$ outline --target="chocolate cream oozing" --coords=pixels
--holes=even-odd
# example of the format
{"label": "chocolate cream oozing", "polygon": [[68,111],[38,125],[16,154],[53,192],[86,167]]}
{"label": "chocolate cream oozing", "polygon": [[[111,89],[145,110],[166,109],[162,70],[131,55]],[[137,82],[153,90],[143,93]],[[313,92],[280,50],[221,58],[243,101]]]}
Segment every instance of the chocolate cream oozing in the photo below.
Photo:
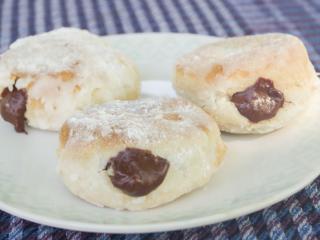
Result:
{"label": "chocolate cream oozing", "polygon": [[241,92],[237,92],[232,95],[231,100],[235,105],[240,113],[242,115],[252,122],[256,123],[260,121],[269,119],[274,117],[277,113],[280,107],[282,107],[284,103],[284,97],[283,93],[275,88],[272,80],[260,77],[255,84],[247,88]]}
{"label": "chocolate cream oozing", "polygon": [[14,84],[12,92],[7,88],[4,89],[1,94],[1,98],[0,105],[1,115],[4,120],[9,122],[14,125],[16,132],[22,132],[26,133],[25,127],[25,123],[26,119],[25,117],[27,98],[27,93],[25,89],[17,89]]}
{"label": "chocolate cream oozing", "polygon": [[118,153],[118,155],[110,159],[105,169],[107,170],[111,167],[111,173],[109,176],[113,185],[117,188],[128,195],[135,197],[143,196],[148,194],[157,188],[163,181],[166,175],[169,168],[169,162],[165,159],[158,156],[153,155],[151,151],[134,148],[126,148],[126,149]]}

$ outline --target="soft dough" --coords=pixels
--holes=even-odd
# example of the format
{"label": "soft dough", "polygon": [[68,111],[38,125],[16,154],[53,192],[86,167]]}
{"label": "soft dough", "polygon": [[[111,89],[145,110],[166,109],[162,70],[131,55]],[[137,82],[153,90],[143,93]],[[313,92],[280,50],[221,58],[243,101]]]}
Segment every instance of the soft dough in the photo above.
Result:
{"label": "soft dough", "polygon": [[[308,106],[309,98],[313,95],[315,82],[317,78],[314,68],[310,61],[306,50],[302,42],[296,37],[285,34],[269,34],[231,38],[201,47],[179,59],[176,66],[176,73],[173,84],[178,94],[192,101],[209,113],[215,118],[221,130],[233,133],[266,133],[280,128],[286,125],[296,117]],[[254,110],[261,110],[270,113],[274,106],[279,107],[278,111],[270,115],[268,119],[263,119],[265,114],[258,115]],[[267,94],[258,95],[251,90],[260,82],[260,94],[262,87],[266,89]],[[245,90],[253,102],[237,102],[245,97],[243,93]],[[246,109],[251,114],[251,118],[239,112],[250,106],[257,109]],[[274,100],[269,97],[273,95],[277,96]],[[272,83],[275,89],[271,89]]]}
{"label": "soft dough", "polygon": [[[225,146],[221,139],[219,130],[213,119],[201,109],[184,99],[159,98],[161,99],[146,99],[131,101],[117,101],[90,108],[83,113],[79,113],[67,120],[60,131],[60,147],[58,151],[59,162],[58,170],[65,184],[72,193],[89,202],[99,206],[105,206],[118,209],[139,210],[155,207],[173,200],[207,183],[220,164],[225,151]],[[161,184],[151,191],[140,190],[136,192],[130,188],[125,191],[112,183],[111,179],[116,173],[110,166],[112,161],[117,163],[116,156],[127,157],[128,171],[137,165],[129,165],[135,160],[125,153],[125,149],[133,149],[146,152],[162,159],[156,163],[162,166],[164,161],[168,162],[167,170],[162,167],[161,171],[167,171]],[[125,184],[130,180],[124,176],[120,176],[126,181],[119,184]],[[152,168],[143,173],[148,175]],[[140,160],[149,161],[144,159],[140,155]],[[142,176],[137,174],[136,179]],[[148,161],[143,163],[148,166]]]}
{"label": "soft dough", "polygon": [[0,94],[6,87],[11,91],[24,89],[27,94],[27,103],[25,115],[28,124],[36,128],[52,130],[58,130],[66,119],[75,112],[94,104],[102,103],[117,99],[122,100],[136,99],[140,93],[140,84],[137,71],[132,63],[128,59],[108,45],[107,41],[84,30],[68,28],[63,28],[54,31],[20,39],[11,45],[9,50],[2,55],[0,59]]}

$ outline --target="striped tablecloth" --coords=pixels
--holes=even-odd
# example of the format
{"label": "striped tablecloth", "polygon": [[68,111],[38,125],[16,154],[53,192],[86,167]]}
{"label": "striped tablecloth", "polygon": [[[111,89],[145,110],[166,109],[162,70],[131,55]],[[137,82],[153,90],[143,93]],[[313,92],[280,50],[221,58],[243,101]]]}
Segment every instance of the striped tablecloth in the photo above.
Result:
{"label": "striped tablecloth", "polygon": [[[47,31],[64,26],[70,26],[88,29],[93,32],[102,35],[120,33],[143,32],[186,32],[222,36],[235,36],[249,34],[271,32],[285,32],[297,35],[303,40],[307,47],[312,60],[318,71],[320,67],[320,0],[191,0],[0,0],[0,51],[3,52],[11,42],[21,37]],[[320,176],[314,182],[298,193],[284,201],[258,212],[232,220],[217,224],[181,231],[146,234],[120,235],[83,233],[58,229],[29,222],[0,211],[0,239],[124,239],[129,240],[156,239],[224,239],[320,239]]]}

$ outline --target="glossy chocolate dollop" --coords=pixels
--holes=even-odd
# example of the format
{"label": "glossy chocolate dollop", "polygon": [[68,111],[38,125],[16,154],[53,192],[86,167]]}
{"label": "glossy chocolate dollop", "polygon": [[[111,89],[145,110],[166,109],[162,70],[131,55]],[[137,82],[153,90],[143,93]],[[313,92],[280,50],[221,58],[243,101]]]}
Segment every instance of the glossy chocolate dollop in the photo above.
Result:
{"label": "glossy chocolate dollop", "polygon": [[274,117],[277,113],[280,107],[282,107],[284,103],[284,97],[283,93],[275,88],[272,80],[260,77],[255,84],[247,88],[243,91],[234,93],[231,98],[231,100],[235,105],[240,113],[242,115],[254,123]]}
{"label": "glossy chocolate dollop", "polygon": [[137,197],[146,195],[156,189],[163,181],[167,173],[169,166],[169,162],[165,159],[158,156],[153,155],[151,151],[134,148],[126,148],[126,149],[118,153],[118,155],[110,159],[106,167],[106,171],[111,167],[111,173],[109,176],[113,185],[118,188],[123,192],[130,196]]}
{"label": "glossy chocolate dollop", "polygon": [[14,86],[13,85],[13,90],[11,91],[7,88],[5,88],[1,94],[1,99],[2,97],[0,104],[1,111],[1,115],[4,120],[9,122],[14,125],[16,132],[22,132],[26,133],[25,128],[25,117],[27,98],[27,93],[25,89],[19,89],[19,90]]}

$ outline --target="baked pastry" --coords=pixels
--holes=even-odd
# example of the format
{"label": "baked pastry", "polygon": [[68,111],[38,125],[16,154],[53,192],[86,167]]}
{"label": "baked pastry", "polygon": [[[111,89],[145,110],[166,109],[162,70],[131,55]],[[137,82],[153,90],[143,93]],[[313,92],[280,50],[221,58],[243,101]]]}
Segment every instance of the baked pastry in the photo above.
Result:
{"label": "baked pastry", "polygon": [[314,68],[310,61],[306,50],[302,42],[296,37],[285,34],[274,33],[270,34],[230,38],[201,47],[179,59],[176,65],[176,73],[173,84],[178,94],[188,99],[202,108],[215,118],[221,130],[232,133],[267,133],[285,126],[296,117],[307,107],[309,99],[313,94],[314,85],[317,78]]}
{"label": "baked pastry", "polygon": [[66,119],[74,113],[91,105],[102,103],[117,99],[134,99],[139,96],[140,84],[137,71],[132,63],[128,59],[108,45],[105,40],[84,30],[68,28],[63,28],[58,30],[21,39],[12,44],[9,49],[0,57],[0,73],[1,113],[4,119],[14,124],[17,132],[23,132],[25,119],[31,127],[49,130],[58,130]]}
{"label": "baked pastry", "polygon": [[60,131],[60,146],[58,152],[58,170],[65,184],[71,192],[83,199],[98,206],[105,206],[118,209],[141,210],[158,206],[171,201],[207,183],[214,172],[220,164],[225,151],[225,147],[220,137],[220,132],[214,120],[200,108],[185,100],[169,98],[161,98],[159,99],[144,99],[132,101],[116,101],[102,105],[93,107],[68,119]]}

